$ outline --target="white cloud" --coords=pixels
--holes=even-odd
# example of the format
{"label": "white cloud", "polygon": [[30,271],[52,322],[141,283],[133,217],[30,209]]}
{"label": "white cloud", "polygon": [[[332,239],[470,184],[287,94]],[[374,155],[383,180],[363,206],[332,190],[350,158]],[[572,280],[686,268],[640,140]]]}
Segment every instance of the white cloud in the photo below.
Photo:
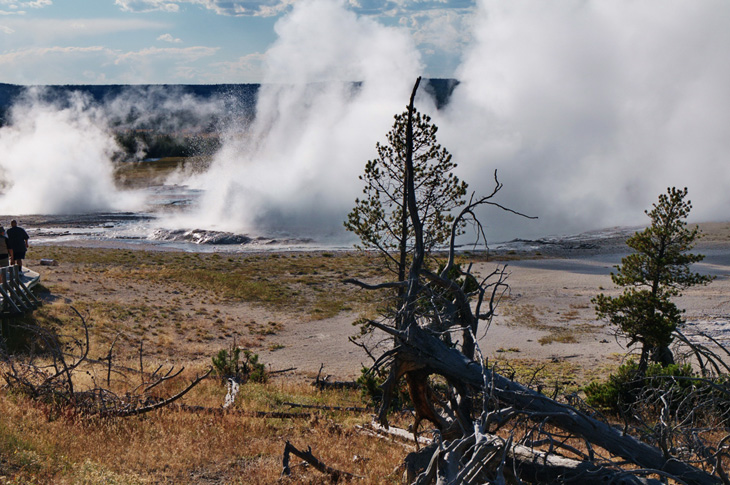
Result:
{"label": "white cloud", "polygon": [[9,11],[0,9],[0,16],[19,16],[26,15],[27,11],[22,9],[27,8],[36,9],[52,5],[52,0],[19,1],[15,0],[0,0],[0,8],[6,8],[11,10]]}
{"label": "white cloud", "polygon": [[113,51],[100,46],[84,47],[65,47],[55,46],[53,47],[32,48],[13,51],[0,54],[0,65],[9,65],[25,59],[37,59],[51,55],[60,54],[64,55],[73,54],[78,54],[97,53],[104,52],[109,53]]}
{"label": "white cloud", "polygon": [[[220,15],[231,16],[251,16],[266,17],[278,15],[286,11],[294,4],[296,0],[115,0],[116,4],[126,11],[138,12],[165,11],[177,12],[186,5],[199,6]],[[449,11],[463,9],[472,9],[475,5],[474,0],[348,0],[347,4],[349,8],[360,14],[390,17],[404,17],[415,13],[427,11],[438,11],[441,15]]]}
{"label": "white cloud", "polygon": [[119,6],[123,11],[136,12],[164,11],[169,12],[175,12],[179,11],[179,2],[164,0],[115,0],[115,4]]}
{"label": "white cloud", "polygon": [[18,10],[24,8],[42,8],[53,4],[52,0],[34,0],[30,1],[10,0],[0,0],[0,6],[7,8]]}
{"label": "white cloud", "polygon": [[416,12],[401,18],[400,24],[409,28],[417,44],[434,46],[439,50],[447,53],[454,54],[461,52],[472,39],[471,25],[471,18],[474,13],[473,9],[456,10],[440,9],[438,10],[428,10],[421,12]]}
{"label": "white cloud", "polygon": [[2,21],[5,26],[15,31],[14,40],[18,46],[27,46],[31,44],[56,44],[63,40],[74,39],[81,37],[90,37],[112,33],[127,32],[139,30],[160,30],[169,28],[169,24],[143,19],[123,19],[105,18],[85,19],[13,18]]}
{"label": "white cloud", "polygon": [[205,8],[219,15],[232,16],[255,16],[266,17],[280,14],[293,4],[295,0],[178,0],[115,0],[116,4],[124,11],[137,12],[165,11],[172,12],[177,12],[186,4]]}
{"label": "white cloud", "polygon": [[105,74],[96,72],[91,70],[85,70],[82,74],[86,81],[95,84],[103,84],[107,82],[107,78]]}
{"label": "white cloud", "polygon": [[[79,82],[79,73],[88,70],[88,65],[94,65],[101,69],[113,61],[115,54],[112,50],[100,46],[82,47],[41,47],[21,49],[0,53],[0,72],[7,73],[2,81],[18,84],[74,84]],[[48,76],[49,71],[53,73],[52,77]]]}
{"label": "white cloud", "polygon": [[166,33],[161,35],[156,39],[159,41],[167,42],[172,43],[182,43],[182,40],[178,38],[173,37],[170,33]]}
{"label": "white cloud", "polygon": [[0,32],[4,33],[5,34],[12,34],[16,31],[15,30],[9,27],[4,25],[0,25]]}
{"label": "white cloud", "polygon": [[[265,55],[260,53],[254,53],[240,57],[233,61],[226,61],[211,64],[211,71],[215,71],[215,77],[207,80],[210,82],[219,82],[220,79],[225,79],[231,82],[261,82],[263,73],[263,67],[265,60]],[[205,74],[202,79],[206,79]]]}
{"label": "white cloud", "polygon": [[214,55],[220,48],[214,47],[194,46],[185,48],[160,48],[152,47],[120,54],[116,58],[114,62],[116,64],[131,62],[132,63],[159,57],[168,58],[175,58],[182,59],[186,61],[194,61],[201,58]]}
{"label": "white cloud", "polygon": [[190,0],[192,3],[199,4],[212,11],[220,15],[239,16],[260,16],[265,17],[278,15],[284,11],[293,4],[294,0],[244,0],[232,1],[210,0]]}
{"label": "white cloud", "polygon": [[205,66],[196,66],[195,63],[215,54],[218,49],[210,47],[169,48],[150,48],[134,51],[120,51],[101,46],[72,47],[54,46],[21,49],[0,53],[0,72],[9,73],[2,81],[20,84],[74,84],[80,81],[79,77],[81,72],[84,80],[97,83],[108,82],[137,84],[150,83],[190,82],[192,69],[198,69],[198,74],[207,72]]}

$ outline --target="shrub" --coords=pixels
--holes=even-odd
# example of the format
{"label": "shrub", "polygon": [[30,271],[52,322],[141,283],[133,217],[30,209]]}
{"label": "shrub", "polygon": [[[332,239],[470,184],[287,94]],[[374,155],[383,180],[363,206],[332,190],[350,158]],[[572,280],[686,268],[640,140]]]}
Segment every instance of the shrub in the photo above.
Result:
{"label": "shrub", "polygon": [[[251,380],[255,382],[266,382],[268,377],[266,373],[264,364],[258,362],[259,356],[247,349],[242,349],[234,345],[229,349],[221,349],[216,355],[212,357],[212,361],[216,374],[224,381],[232,378],[241,383]],[[243,353],[243,359],[241,362],[241,353]]]}
{"label": "shrub", "polygon": [[[382,400],[383,396],[382,385],[386,380],[386,376],[378,372],[373,372],[369,367],[362,367],[361,371],[361,375],[356,381],[361,390],[361,397],[371,406],[378,406]],[[397,410],[412,403],[407,389],[402,380],[401,380],[390,406],[391,410]]]}
{"label": "shrub", "polygon": [[[661,394],[672,393],[687,396],[695,386],[694,382],[690,379],[695,376],[689,364],[680,365],[672,364],[665,366],[658,364],[650,364],[647,369],[645,377],[641,377],[638,363],[632,360],[621,366],[615,374],[610,375],[606,382],[593,382],[584,388],[587,404],[605,411],[620,413],[639,402],[653,402],[652,397],[657,397]],[[674,399],[678,402],[682,399]]]}

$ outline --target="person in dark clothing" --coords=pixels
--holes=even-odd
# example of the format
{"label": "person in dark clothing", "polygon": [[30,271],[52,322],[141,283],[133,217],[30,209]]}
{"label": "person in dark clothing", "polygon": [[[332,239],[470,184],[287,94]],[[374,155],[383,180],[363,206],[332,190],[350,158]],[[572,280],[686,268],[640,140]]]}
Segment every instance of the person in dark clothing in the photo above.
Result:
{"label": "person in dark clothing", "polygon": [[12,250],[9,244],[8,238],[5,234],[4,228],[0,225],[0,267],[4,267],[9,265],[9,259],[12,258]]}
{"label": "person in dark clothing", "polygon": [[11,227],[7,232],[7,237],[10,249],[12,250],[10,254],[11,258],[11,264],[17,264],[19,271],[22,271],[22,262],[25,256],[28,246],[29,237],[27,233],[23,228],[18,226],[16,220],[11,220]]}

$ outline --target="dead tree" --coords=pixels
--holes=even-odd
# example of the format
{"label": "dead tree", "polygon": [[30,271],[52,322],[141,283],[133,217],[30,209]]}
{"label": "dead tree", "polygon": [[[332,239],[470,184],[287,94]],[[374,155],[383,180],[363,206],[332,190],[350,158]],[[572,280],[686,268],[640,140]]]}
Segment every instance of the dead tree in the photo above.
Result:
{"label": "dead tree", "polygon": [[81,390],[76,384],[76,373],[93,369],[93,362],[89,357],[89,332],[86,320],[74,307],[70,308],[80,320],[83,337],[61,336],[50,330],[36,325],[23,325],[22,330],[32,335],[40,352],[31,351],[23,355],[15,355],[4,348],[0,348],[0,355],[4,364],[0,371],[9,388],[22,392],[35,400],[42,401],[58,408],[65,408],[86,417],[125,417],[143,414],[172,404],[187,393],[211,373],[212,369],[194,378],[186,388],[170,396],[162,396],[155,392],[160,385],[178,377],[184,370],[171,367],[165,371],[162,366],[143,376],[141,384],[121,394],[113,392],[109,386],[112,371],[124,377],[122,372],[113,368],[111,347],[106,359],[106,387],[96,384]]}
{"label": "dead tree", "polygon": [[[475,212],[479,206],[493,206],[510,211],[494,200],[502,185],[495,174],[495,186],[491,193],[482,197],[473,196],[455,218],[445,267],[438,273],[424,266],[423,229],[416,206],[412,162],[409,149],[406,158],[406,186],[410,217],[415,237],[415,250],[406,281],[373,285],[355,280],[347,281],[367,289],[403,286],[404,296],[396,313],[383,320],[368,322],[370,326],[390,336],[393,346],[376,360],[373,369],[387,369],[388,377],[382,387],[384,394],[378,414],[378,421],[386,427],[390,403],[399,382],[405,379],[415,411],[414,435],[424,420],[431,423],[437,436],[435,443],[409,456],[408,461],[419,465],[411,467],[411,480],[415,483],[656,483],[669,479],[677,483],[706,484],[726,481],[717,448],[707,449],[705,458],[644,441],[611,424],[591,409],[556,400],[504,377],[486,366],[476,343],[478,335],[489,325],[500,299],[507,290],[505,268],[498,267],[489,275],[480,277],[455,263],[455,229],[466,220],[474,224],[478,241],[486,238]],[[408,110],[411,114],[418,81],[412,94]]]}

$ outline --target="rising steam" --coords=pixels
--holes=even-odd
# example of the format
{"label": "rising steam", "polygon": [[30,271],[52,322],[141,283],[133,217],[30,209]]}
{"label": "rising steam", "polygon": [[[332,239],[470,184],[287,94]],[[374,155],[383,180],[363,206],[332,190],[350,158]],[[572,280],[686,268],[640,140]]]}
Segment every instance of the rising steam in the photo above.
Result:
{"label": "rising steam", "polygon": [[644,210],[669,186],[688,186],[695,220],[727,220],[730,140],[730,64],[726,55],[730,46],[730,32],[723,21],[730,13],[730,4],[719,2],[646,1],[576,2],[493,1],[481,0],[475,26],[475,40],[456,77],[462,81],[445,113],[438,117],[443,143],[453,152],[465,178],[474,185],[487,183],[496,168],[506,186],[504,193],[506,204],[541,217],[539,222],[524,223],[511,217],[493,219],[504,237],[575,232],[615,225],[645,224]]}
{"label": "rising steam", "polygon": [[0,203],[4,214],[67,214],[104,211],[137,210],[141,207],[140,196],[134,193],[117,191],[113,181],[112,157],[117,148],[106,126],[107,117],[102,109],[92,104],[89,98],[76,93],[64,101],[62,105],[44,99],[42,90],[32,89],[12,107],[9,123],[0,129],[0,176],[1,180]]}
{"label": "rising steam", "polygon": [[199,225],[203,221],[209,227],[221,230],[256,232],[284,232],[315,237],[342,236],[342,220],[360,191],[357,177],[367,159],[372,157],[375,141],[390,128],[393,115],[402,111],[407,101],[410,88],[420,69],[419,57],[410,37],[400,30],[388,28],[346,10],[342,1],[307,0],[296,3],[292,12],[275,26],[279,39],[267,53],[267,74],[257,102],[257,119],[244,134],[232,132],[207,173],[186,182],[206,191],[199,211],[187,219],[176,219],[173,224]]}
{"label": "rising steam", "polygon": [[[480,194],[490,191],[495,168],[505,184],[500,203],[541,218],[537,223],[492,212],[483,214],[493,240],[582,231],[612,225],[645,223],[643,212],[667,186],[689,187],[695,220],[728,220],[730,166],[725,159],[730,151],[730,74],[730,30],[726,26],[730,4],[723,1],[650,0],[580,1],[479,0],[473,24],[473,40],[455,76],[460,82],[447,107],[438,112],[427,97],[419,97],[418,108],[432,116],[439,127],[439,140],[454,156],[459,176]],[[385,26],[347,10],[342,0],[301,0],[276,25],[278,39],[266,55],[266,81],[259,93],[254,121],[237,122],[235,115],[224,124],[223,145],[206,174],[180,175],[173,181],[203,190],[198,208],[161,224],[178,228],[204,228],[256,234],[283,232],[316,237],[343,236],[342,221],[362,189],[357,177],[391,126],[394,115],[404,110],[413,83],[423,68],[415,45],[405,30]],[[120,98],[101,109],[80,96],[63,106],[46,103],[31,95],[13,110],[11,124],[0,130],[0,176],[6,185],[0,197],[5,212],[71,212],[131,209],[139,200],[113,188],[110,160],[116,147],[106,127],[109,119],[121,120],[151,96],[144,95]],[[223,103],[186,98],[174,104],[205,115],[231,109]]]}
{"label": "rising steam", "polygon": [[[492,211],[483,215],[492,238],[530,237],[645,222],[643,212],[667,186],[689,186],[696,220],[726,219],[730,166],[724,160],[730,150],[730,80],[730,33],[718,12],[730,13],[728,3],[671,1],[561,2],[548,4],[522,0],[511,2],[480,0],[474,24],[474,40],[456,75],[461,82],[446,109],[438,113],[426,98],[420,98],[419,107],[433,116],[440,128],[438,140],[454,154],[460,176],[477,192],[490,191],[495,168],[504,184],[501,203],[541,218],[537,223]],[[258,102],[256,122],[246,136],[231,136],[208,175],[191,182],[208,191],[199,218],[231,230],[276,229],[341,234],[340,223],[360,192],[357,176],[390,126],[393,115],[402,111],[419,67],[417,51],[403,33],[347,12],[340,2],[317,0],[298,3],[293,12],[277,24],[278,41],[268,54],[268,83]],[[357,90],[339,81],[362,80]]]}

